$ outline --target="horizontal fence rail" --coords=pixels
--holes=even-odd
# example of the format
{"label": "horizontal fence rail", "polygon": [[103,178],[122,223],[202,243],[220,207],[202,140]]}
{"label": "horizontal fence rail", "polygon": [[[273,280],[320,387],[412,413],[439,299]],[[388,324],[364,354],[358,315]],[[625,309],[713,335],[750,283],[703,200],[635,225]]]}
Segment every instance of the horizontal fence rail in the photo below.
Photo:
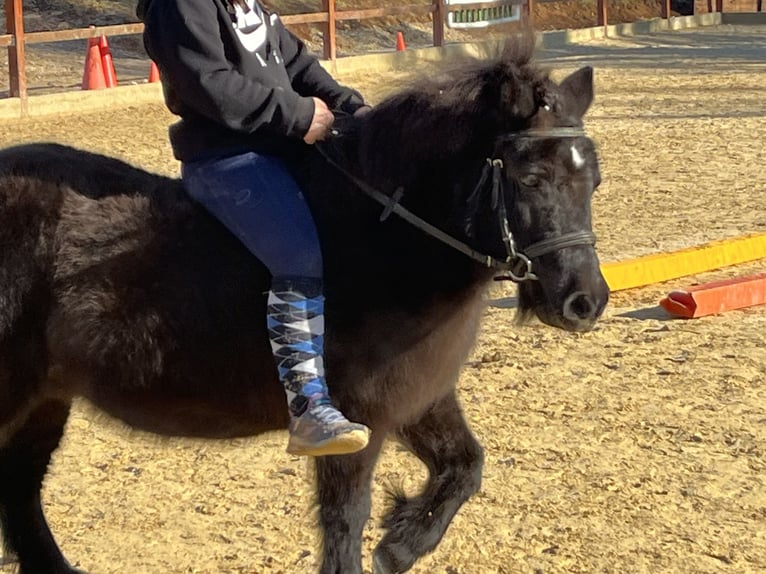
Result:
{"label": "horizontal fence rail", "polygon": [[[336,27],[337,22],[353,20],[358,21],[376,18],[395,16],[403,18],[430,14],[432,22],[432,45],[438,47],[444,45],[446,23],[450,14],[467,11],[488,9],[514,10],[519,6],[522,22],[531,23],[534,3],[563,2],[569,0],[496,0],[446,4],[443,0],[430,0],[429,4],[416,4],[353,10],[336,10],[335,0],[322,0],[322,12],[280,15],[285,25],[316,24],[322,28],[322,54],[325,60],[335,60],[337,56]],[[23,0],[5,0],[6,33],[0,36],[0,49],[6,48],[8,53],[9,96],[20,98],[22,116],[28,115],[28,98],[25,65],[25,46],[34,44],[67,41],[107,36],[119,36],[141,34],[143,30],[143,23],[131,23],[62,30],[25,32],[23,22]],[[607,0],[597,0],[598,26],[608,26]],[[663,0],[661,5],[662,17],[667,19],[670,14],[670,0]]]}

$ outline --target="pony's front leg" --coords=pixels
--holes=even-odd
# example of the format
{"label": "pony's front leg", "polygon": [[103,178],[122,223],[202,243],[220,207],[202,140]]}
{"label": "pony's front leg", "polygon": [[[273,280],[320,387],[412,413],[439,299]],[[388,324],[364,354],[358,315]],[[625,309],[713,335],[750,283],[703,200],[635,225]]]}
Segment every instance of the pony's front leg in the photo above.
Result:
{"label": "pony's front leg", "polygon": [[320,457],[316,459],[317,482],[320,524],[323,534],[323,560],[320,572],[324,574],[362,574],[362,531],[370,514],[371,502],[371,484],[372,473],[386,433],[373,431],[369,444],[362,452],[350,455]]}
{"label": "pony's front leg", "polygon": [[435,549],[461,505],[480,488],[483,463],[483,450],[470,431],[453,392],[430,408],[419,421],[399,429],[397,434],[402,443],[425,463],[429,471],[427,483],[419,496],[413,498],[397,497],[383,524],[388,531],[376,549],[374,557],[374,574],[391,574],[407,572],[419,558]]}

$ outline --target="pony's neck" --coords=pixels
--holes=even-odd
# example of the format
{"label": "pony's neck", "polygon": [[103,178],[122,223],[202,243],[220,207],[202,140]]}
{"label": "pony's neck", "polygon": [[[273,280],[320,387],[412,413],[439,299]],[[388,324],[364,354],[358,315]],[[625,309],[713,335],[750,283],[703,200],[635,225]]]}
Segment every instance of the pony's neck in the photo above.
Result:
{"label": "pony's neck", "polygon": [[[400,204],[422,219],[462,241],[459,210],[481,170],[481,162],[456,158],[439,161],[413,157],[406,168],[406,177],[398,179],[399,172],[394,168],[377,178],[370,179],[363,174],[379,173],[361,164],[357,140],[353,132],[326,147],[326,154],[314,154],[313,169],[307,170],[303,183],[317,219],[325,257],[329,288],[349,295],[360,288],[369,294],[370,305],[386,308],[403,307],[414,308],[425,307],[437,301],[451,300],[457,304],[466,297],[472,297],[492,275],[464,254],[430,236],[393,213],[384,221],[379,221],[384,207],[360,190],[353,178],[363,178],[367,185],[387,194],[400,187],[405,191]],[[337,166],[327,163],[325,155],[329,155]],[[391,158],[378,156],[378,160],[387,161]]]}

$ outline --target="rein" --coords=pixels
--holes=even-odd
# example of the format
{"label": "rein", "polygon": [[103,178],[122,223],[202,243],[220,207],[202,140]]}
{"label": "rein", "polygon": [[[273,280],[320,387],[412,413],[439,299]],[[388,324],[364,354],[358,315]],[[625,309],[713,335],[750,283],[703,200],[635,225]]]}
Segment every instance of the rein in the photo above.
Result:
{"label": "rein", "polygon": [[[473,259],[488,268],[496,269],[502,273],[494,279],[518,282],[539,279],[532,271],[532,259],[567,247],[583,245],[595,245],[596,235],[589,231],[572,232],[531,244],[522,251],[517,249],[507,216],[505,202],[500,200],[502,185],[502,170],[504,165],[502,160],[487,158],[481,177],[470,197],[474,197],[481,192],[487,181],[490,171],[492,175],[492,206],[497,209],[501,235],[508,256],[503,260],[476,250],[422,219],[408,210],[399,203],[404,194],[404,188],[398,187],[391,196],[384,194],[350,172],[333,159],[318,141],[317,149],[327,162],[339,171],[370,197],[382,205],[384,208],[378,221],[383,222],[393,213],[430,236]],[[534,138],[549,138],[580,137],[585,135],[581,128],[553,128],[545,130],[532,129],[500,136],[496,141],[500,143],[523,137]]]}

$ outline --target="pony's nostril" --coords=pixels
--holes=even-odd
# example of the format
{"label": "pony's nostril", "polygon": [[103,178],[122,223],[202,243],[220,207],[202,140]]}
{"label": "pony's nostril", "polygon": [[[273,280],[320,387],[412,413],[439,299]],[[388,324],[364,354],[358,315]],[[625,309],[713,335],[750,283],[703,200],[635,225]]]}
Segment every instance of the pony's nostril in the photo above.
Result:
{"label": "pony's nostril", "polygon": [[564,303],[563,314],[566,319],[574,321],[579,321],[585,319],[594,319],[597,315],[597,306],[594,302],[592,297],[587,293],[579,291],[568,296]]}

